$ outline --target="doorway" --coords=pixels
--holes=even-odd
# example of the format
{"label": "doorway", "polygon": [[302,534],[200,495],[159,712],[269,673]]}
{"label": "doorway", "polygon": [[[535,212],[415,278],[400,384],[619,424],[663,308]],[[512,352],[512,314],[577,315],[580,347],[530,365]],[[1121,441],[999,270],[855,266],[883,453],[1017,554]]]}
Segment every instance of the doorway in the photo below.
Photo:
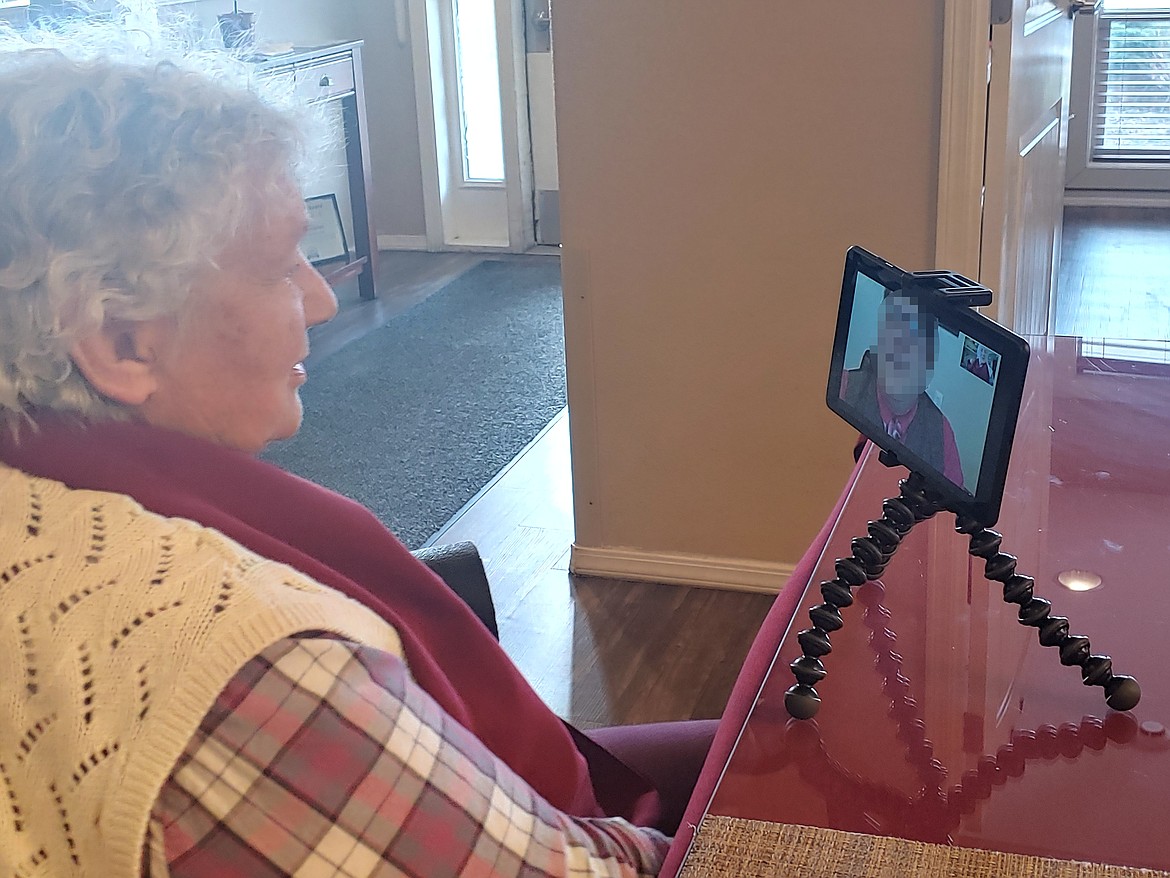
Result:
{"label": "doorway", "polygon": [[559,212],[552,65],[552,14],[550,0],[409,0],[424,190],[427,249],[492,249],[522,252],[537,244],[559,244]]}
{"label": "doorway", "polygon": [[1030,334],[1047,332],[1060,245],[1071,50],[1071,23],[1066,5],[1047,0],[947,0],[944,21],[943,103],[941,124],[936,251],[937,265],[968,274],[997,293],[989,314],[1011,329]]}
{"label": "doorway", "polygon": [[[1164,255],[1170,247],[1170,5],[1164,0],[1104,0],[1098,17],[1078,16],[1074,38],[1068,171],[1065,198],[1066,243],[1056,304],[1054,332],[1090,337],[1129,340],[1170,339],[1170,274]],[[1167,358],[1162,344],[1146,349],[1133,344],[1125,356]]]}

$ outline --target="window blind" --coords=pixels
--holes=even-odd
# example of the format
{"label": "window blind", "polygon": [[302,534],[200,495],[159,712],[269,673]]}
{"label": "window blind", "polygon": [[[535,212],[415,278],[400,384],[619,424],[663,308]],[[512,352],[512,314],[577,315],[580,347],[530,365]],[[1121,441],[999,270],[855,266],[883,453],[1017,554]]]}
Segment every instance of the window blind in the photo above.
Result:
{"label": "window blind", "polygon": [[1147,1],[1139,10],[1119,8],[1122,4],[1114,2],[1099,17],[1094,80],[1091,157],[1093,161],[1116,162],[1153,162],[1170,164],[1170,5],[1152,9]]}

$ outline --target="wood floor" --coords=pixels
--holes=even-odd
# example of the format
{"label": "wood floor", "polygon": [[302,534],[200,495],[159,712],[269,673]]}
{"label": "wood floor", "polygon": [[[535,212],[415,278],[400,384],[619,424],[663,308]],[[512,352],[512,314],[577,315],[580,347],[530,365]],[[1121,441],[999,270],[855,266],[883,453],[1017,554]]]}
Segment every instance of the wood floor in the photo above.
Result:
{"label": "wood floor", "polygon": [[1061,268],[1054,305],[1053,329],[1056,334],[1115,339],[1170,339],[1170,209],[1066,207],[1063,235]]}
{"label": "wood floor", "polygon": [[[573,532],[567,412],[563,413],[439,534],[438,543],[471,539],[481,550],[492,586],[503,646],[552,710],[582,727],[661,720],[718,717],[754,633],[771,603],[767,596],[571,576],[567,569]],[[1070,208],[1066,214],[1061,276],[1053,309],[1057,333],[1120,338],[1170,338],[1170,211]],[[314,358],[322,358],[426,297],[485,258],[482,254],[384,252],[379,265],[379,300],[359,302],[354,284],[338,289],[341,311],[332,323],[313,331]],[[489,257],[513,260],[557,258],[549,255],[511,255]]]}
{"label": "wood floor", "polygon": [[766,596],[574,576],[568,572],[569,547],[573,538],[567,413],[563,411],[488,491],[441,533],[438,542],[472,539],[483,554],[496,605],[502,645],[551,708],[580,727],[719,716],[750,642],[772,600]]}

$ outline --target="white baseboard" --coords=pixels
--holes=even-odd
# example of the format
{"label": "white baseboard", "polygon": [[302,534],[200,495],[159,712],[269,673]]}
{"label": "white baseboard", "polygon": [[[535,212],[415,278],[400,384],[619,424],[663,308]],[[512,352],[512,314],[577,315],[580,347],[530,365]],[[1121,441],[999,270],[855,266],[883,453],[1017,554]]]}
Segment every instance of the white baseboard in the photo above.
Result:
{"label": "white baseboard", "polygon": [[379,250],[410,250],[427,251],[427,240],[425,235],[379,235],[377,237],[377,246]]}
{"label": "white baseboard", "polygon": [[774,594],[786,584],[795,567],[790,564],[772,563],[722,557],[649,552],[626,548],[591,547],[572,544],[569,569],[576,574],[611,578]]}
{"label": "white baseboard", "polygon": [[1135,191],[1080,190],[1065,190],[1064,206],[1091,207],[1141,207],[1158,208],[1170,207],[1170,192],[1158,191],[1139,192]]}

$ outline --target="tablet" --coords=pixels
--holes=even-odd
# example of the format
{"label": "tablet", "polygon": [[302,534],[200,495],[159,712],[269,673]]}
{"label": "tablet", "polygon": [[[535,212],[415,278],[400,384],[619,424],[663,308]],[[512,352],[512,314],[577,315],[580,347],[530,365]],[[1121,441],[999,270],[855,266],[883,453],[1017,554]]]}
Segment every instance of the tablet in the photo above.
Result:
{"label": "tablet", "polygon": [[857,246],[847,252],[826,397],[829,408],[911,471],[920,474],[954,512],[970,516],[984,526],[992,526],[998,518],[1029,357],[1027,341],[975,311],[969,304],[978,300],[972,291],[989,296],[987,289],[951,272],[908,272]]}

